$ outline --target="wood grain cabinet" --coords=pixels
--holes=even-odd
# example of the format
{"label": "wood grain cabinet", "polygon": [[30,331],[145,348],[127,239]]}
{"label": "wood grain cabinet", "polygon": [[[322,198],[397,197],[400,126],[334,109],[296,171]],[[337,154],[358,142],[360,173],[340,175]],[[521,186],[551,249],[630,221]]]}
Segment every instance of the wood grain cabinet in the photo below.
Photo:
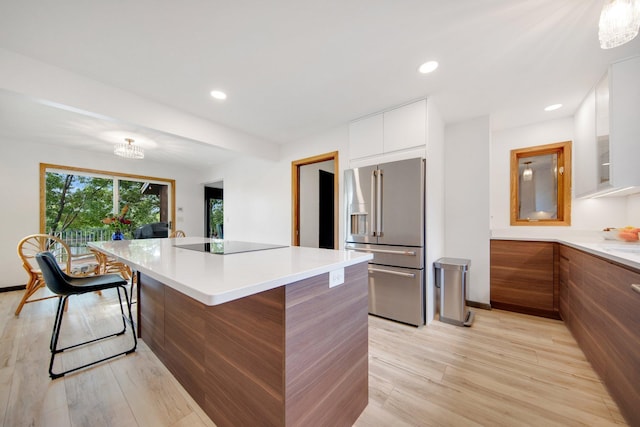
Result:
{"label": "wood grain cabinet", "polygon": [[368,298],[367,263],[359,263],[345,268],[345,282],[340,286],[329,288],[329,272],[218,305],[208,306],[144,274],[139,274],[139,335],[217,426],[351,426],[368,404]]}
{"label": "wood grain cabinet", "polygon": [[558,258],[559,269],[558,282],[558,308],[561,319],[568,323],[570,322],[569,307],[568,308],[569,298],[570,263],[570,254],[574,250],[563,245],[559,245],[558,250],[559,255]]}
{"label": "wood grain cabinet", "polygon": [[[629,425],[640,425],[640,322],[640,293],[632,291],[631,284],[640,284],[640,272],[624,267],[590,254],[564,246],[560,246],[560,315],[590,362],[618,404]],[[567,275],[563,283],[563,269]]]}
{"label": "wood grain cabinet", "polygon": [[490,251],[490,301],[492,307],[502,309],[546,317],[558,318],[558,299],[556,257],[556,244],[552,242],[497,240],[492,240]]}
{"label": "wood grain cabinet", "polygon": [[633,290],[632,285],[640,286],[640,270],[635,270],[562,244],[543,242],[491,240],[491,307],[550,317],[561,317],[618,405],[630,426],[640,426],[640,298],[640,293]]}

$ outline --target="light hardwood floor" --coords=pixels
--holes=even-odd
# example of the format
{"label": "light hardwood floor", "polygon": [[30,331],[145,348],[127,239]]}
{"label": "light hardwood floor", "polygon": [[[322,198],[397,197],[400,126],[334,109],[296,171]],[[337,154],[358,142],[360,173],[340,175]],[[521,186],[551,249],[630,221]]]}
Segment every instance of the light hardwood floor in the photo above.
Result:
{"label": "light hardwood floor", "polygon": [[[562,322],[495,310],[491,311],[476,310],[476,319],[472,328],[457,327],[436,321],[427,327],[418,329],[370,316],[370,389],[369,404],[355,426],[531,426],[625,425],[619,411]],[[17,319],[13,314],[21,292],[0,293],[0,420],[3,426],[157,426],[194,427],[214,425],[141,340],[137,352],[54,381],[48,378],[49,342],[56,300],[28,304]],[[114,292],[104,292],[102,296],[91,294],[71,299],[63,339],[95,334],[114,325],[107,314],[115,309]],[[127,342],[119,338],[111,342],[63,354],[62,363],[66,366],[81,361],[93,352],[107,352]]]}

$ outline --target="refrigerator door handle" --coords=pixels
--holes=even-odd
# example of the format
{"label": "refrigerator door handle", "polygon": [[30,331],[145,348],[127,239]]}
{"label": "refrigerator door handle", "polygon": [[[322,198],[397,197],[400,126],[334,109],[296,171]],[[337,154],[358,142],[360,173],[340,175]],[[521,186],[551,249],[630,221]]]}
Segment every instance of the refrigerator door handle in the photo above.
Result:
{"label": "refrigerator door handle", "polygon": [[407,273],[395,271],[390,270],[380,269],[369,267],[368,269],[369,273],[376,272],[388,274],[393,275],[410,278],[415,278],[415,274],[411,273]]}
{"label": "refrigerator door handle", "polygon": [[416,256],[416,252],[414,251],[389,250],[378,249],[364,248],[359,248],[348,246],[346,246],[345,249],[350,250],[366,252],[375,253],[387,254],[407,256]]}
{"label": "refrigerator door handle", "polygon": [[382,238],[383,234],[383,211],[382,207],[383,187],[383,170],[379,169],[378,172],[378,176],[376,184],[376,193],[377,191],[376,200],[376,222],[377,235]]}
{"label": "refrigerator door handle", "polygon": [[377,170],[373,170],[371,176],[371,204],[372,204],[371,208],[372,213],[371,224],[372,231],[371,235],[375,237],[377,234],[377,220],[378,216],[377,203]]}

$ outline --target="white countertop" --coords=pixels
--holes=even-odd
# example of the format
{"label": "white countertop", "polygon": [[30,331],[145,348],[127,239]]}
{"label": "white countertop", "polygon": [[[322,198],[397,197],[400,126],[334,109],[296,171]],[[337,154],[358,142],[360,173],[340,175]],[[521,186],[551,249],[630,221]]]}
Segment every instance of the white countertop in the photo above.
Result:
{"label": "white countertop", "polygon": [[200,252],[173,246],[177,244],[207,243],[209,239],[198,237],[151,239],[94,242],[89,245],[120,260],[135,269],[207,305],[215,305],[241,298],[335,270],[370,260],[373,255],[352,251],[344,251],[299,247],[289,247],[223,255]]}
{"label": "white countertop", "polygon": [[544,241],[560,243],[609,260],[640,270],[640,243],[637,242],[633,243],[611,240],[606,240],[597,232],[562,233],[557,237],[553,237],[541,234],[537,235],[519,235],[513,232],[501,232],[492,231],[491,239],[498,240]]}

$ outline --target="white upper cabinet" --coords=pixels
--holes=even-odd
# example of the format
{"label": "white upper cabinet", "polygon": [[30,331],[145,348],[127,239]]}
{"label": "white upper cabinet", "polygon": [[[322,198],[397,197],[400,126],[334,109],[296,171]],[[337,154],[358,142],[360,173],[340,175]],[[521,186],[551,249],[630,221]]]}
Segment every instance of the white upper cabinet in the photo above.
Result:
{"label": "white upper cabinet", "polygon": [[613,64],[610,70],[609,88],[610,92],[610,113],[609,117],[610,131],[610,161],[611,187],[619,188],[633,186],[640,186],[640,56]]}
{"label": "white upper cabinet", "polygon": [[596,118],[595,90],[592,89],[579,107],[574,116],[574,137],[572,154],[574,159],[574,174],[573,183],[575,196],[579,197],[587,195],[595,191],[598,186],[597,180],[596,125],[595,126]]}
{"label": "white upper cabinet", "polygon": [[575,164],[574,190],[576,197],[610,193],[617,196],[640,191],[640,169],[638,162],[640,155],[640,57],[636,57],[612,64],[608,71],[584,100],[574,116],[574,152]]}
{"label": "white upper cabinet", "polygon": [[349,153],[351,159],[364,157],[383,153],[383,114],[377,114],[350,123],[349,128]]}
{"label": "white upper cabinet", "polygon": [[426,135],[427,103],[425,99],[410,104],[351,122],[349,126],[349,151],[350,159],[356,159],[401,151],[417,147],[424,147],[426,143]]}
{"label": "white upper cabinet", "polygon": [[426,100],[422,100],[408,105],[391,110],[384,113],[384,152],[389,152],[401,150],[426,144],[426,123],[427,111]]}

